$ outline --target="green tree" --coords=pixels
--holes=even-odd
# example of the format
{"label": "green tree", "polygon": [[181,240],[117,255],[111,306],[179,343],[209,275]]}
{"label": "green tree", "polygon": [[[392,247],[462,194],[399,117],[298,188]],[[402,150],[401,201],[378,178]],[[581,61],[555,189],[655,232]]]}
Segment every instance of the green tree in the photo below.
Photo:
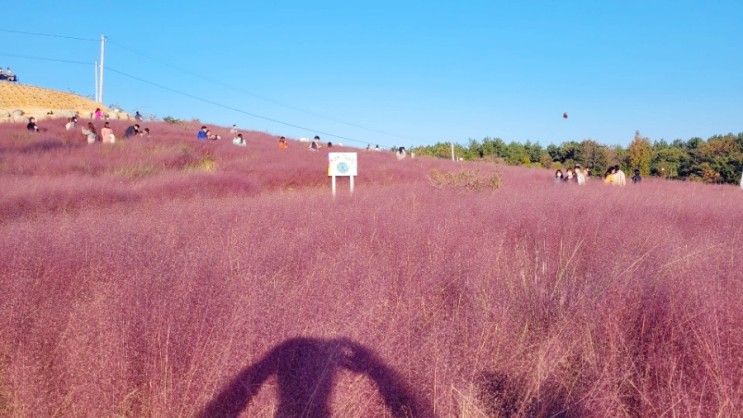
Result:
{"label": "green tree", "polygon": [[538,143],[534,143],[527,141],[524,145],[525,150],[528,155],[530,162],[535,163],[540,162],[540,159],[543,152],[543,147]]}
{"label": "green tree", "polygon": [[603,146],[594,141],[589,139],[580,143],[579,161],[587,168],[591,171],[592,175],[602,175],[608,167],[608,163],[606,159],[606,153]]}
{"label": "green tree", "polygon": [[508,144],[505,158],[508,163],[514,165],[518,165],[529,164],[530,161],[529,156],[524,145],[516,142],[512,142]]}
{"label": "green tree", "polygon": [[559,146],[554,144],[551,144],[546,147],[546,151],[550,157],[553,161],[562,161],[562,155],[561,150]]}
{"label": "green tree", "polygon": [[700,145],[698,149],[703,173],[703,178],[707,181],[730,183],[735,183],[740,175],[740,169],[743,159],[743,151],[737,142],[737,138],[731,134],[723,136],[717,136],[710,138],[707,142]]}
{"label": "green tree", "polygon": [[634,138],[627,151],[627,158],[630,168],[635,169],[639,169],[642,176],[650,175],[651,171],[651,164],[653,157],[653,150],[650,142],[648,139],[641,136],[639,131],[636,131]]}
{"label": "green tree", "polygon": [[683,163],[684,165],[689,157],[687,153],[683,148],[675,146],[668,146],[668,147],[656,149],[654,152],[651,164],[651,174],[657,176],[668,178],[679,178],[679,170]]}

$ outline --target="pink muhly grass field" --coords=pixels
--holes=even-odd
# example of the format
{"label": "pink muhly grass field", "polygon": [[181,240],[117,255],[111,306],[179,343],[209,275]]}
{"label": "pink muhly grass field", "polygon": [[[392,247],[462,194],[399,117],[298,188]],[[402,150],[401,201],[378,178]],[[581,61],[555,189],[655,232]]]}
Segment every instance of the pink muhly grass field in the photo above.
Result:
{"label": "pink muhly grass field", "polygon": [[[68,136],[59,122],[45,121],[49,131],[33,135],[17,124],[0,127],[0,416],[230,416],[229,407],[246,416],[273,416],[295,410],[291,399],[307,399],[306,415],[361,416],[735,416],[743,407],[743,197],[738,187],[655,181],[614,189],[593,178],[586,187],[553,184],[549,171],[424,159],[396,161],[392,154],[360,151],[356,194],[348,197],[345,180],[340,180],[340,197],[331,199],[326,171],[327,148],[314,153],[296,141],[283,153],[273,136],[249,131],[247,148],[233,147],[226,129],[215,127],[223,142],[201,144],[194,138],[198,125],[151,123],[152,137],[88,146],[77,131]],[[501,188],[477,192],[455,187],[434,187],[428,176],[434,169],[447,172],[477,171],[486,176],[500,173]],[[111,123],[119,137],[127,125]],[[330,377],[316,374],[321,365]]]}

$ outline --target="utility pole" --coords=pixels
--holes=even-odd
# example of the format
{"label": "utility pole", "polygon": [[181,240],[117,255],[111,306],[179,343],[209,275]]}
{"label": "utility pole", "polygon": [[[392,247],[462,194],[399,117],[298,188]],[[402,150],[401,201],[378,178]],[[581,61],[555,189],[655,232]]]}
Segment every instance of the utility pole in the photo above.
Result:
{"label": "utility pole", "polygon": [[94,100],[99,103],[99,72],[98,61],[95,61],[94,67],[94,71],[95,91],[95,96]]}
{"label": "utility pole", "polygon": [[100,44],[100,67],[98,85],[99,83],[98,90],[98,102],[102,104],[103,103],[104,69],[104,63],[105,41],[105,36],[101,33]]}

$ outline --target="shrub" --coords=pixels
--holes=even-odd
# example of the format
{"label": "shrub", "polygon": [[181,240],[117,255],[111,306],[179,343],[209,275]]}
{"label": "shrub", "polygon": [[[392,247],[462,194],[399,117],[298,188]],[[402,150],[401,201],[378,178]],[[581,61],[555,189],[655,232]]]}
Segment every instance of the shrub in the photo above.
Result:
{"label": "shrub", "polygon": [[428,178],[431,185],[438,189],[449,188],[462,189],[477,192],[488,190],[497,190],[501,185],[501,179],[499,173],[481,174],[479,170],[463,170],[452,172],[434,169],[429,172]]}

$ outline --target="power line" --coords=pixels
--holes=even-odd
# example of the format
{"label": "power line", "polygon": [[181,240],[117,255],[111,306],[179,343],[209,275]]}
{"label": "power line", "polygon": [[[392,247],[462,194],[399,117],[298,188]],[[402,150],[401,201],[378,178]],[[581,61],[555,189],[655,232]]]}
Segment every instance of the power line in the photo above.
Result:
{"label": "power line", "polygon": [[48,37],[64,39],[73,40],[95,42],[99,41],[91,38],[85,38],[73,36],[57,34],[42,33],[5,29],[0,29],[0,32],[10,33],[17,34],[35,36]]}
{"label": "power line", "polygon": [[[327,136],[361,144],[367,144],[371,142],[364,141],[303,126],[246,111],[208,99],[162,85],[110,67],[106,68],[112,72],[137,81],[154,86],[161,89],[199,101],[236,112],[252,117],[283,125],[286,126],[313,132]],[[91,63],[80,61],[50,58],[29,55],[0,53],[0,56],[5,56],[25,59],[81,65],[90,66]]]}
{"label": "power line", "polygon": [[294,106],[247,91],[239,87],[231,85],[196,72],[176,66],[170,63],[117,42],[107,38],[108,43],[115,45],[132,53],[143,57],[175,70],[181,73],[189,74],[190,75],[231,90],[237,91],[246,95],[289,109],[307,114],[312,116],[322,118],[337,123],[375,133],[399,139],[405,141],[410,141],[410,137],[384,131],[345,121],[330,117],[305,109]]}
{"label": "power line", "polygon": [[250,112],[231,106],[175,89],[132,75],[108,66],[107,70],[112,72],[131,79],[180,95],[199,101],[229,110],[255,118],[264,120],[282,125],[320,134],[327,136],[361,144],[369,144],[371,141],[364,141],[343,136],[303,126]]}
{"label": "power line", "polygon": [[[223,108],[252,117],[295,128],[314,132],[347,141],[365,144],[377,141],[365,141],[310,128],[269,117],[253,113],[178,90],[108,67],[110,71],[137,81],[157,87],[161,89],[219,107]],[[112,42],[120,47],[134,53],[154,61],[159,61],[165,65],[177,70],[219,85],[232,90],[236,90],[256,98],[287,108],[305,113],[357,128],[408,141],[409,138],[383,131],[374,129],[324,116],[308,110],[289,105],[246,91],[242,89],[185,69],[164,62],[116,42]],[[2,29],[0,27],[0,32],[74,40],[83,41],[98,42],[98,39],[86,38],[65,35]],[[88,62],[72,60],[42,57],[30,55],[18,54],[0,53],[0,56],[4,56],[25,59],[80,65],[92,65]]]}
{"label": "power line", "polygon": [[0,56],[4,56],[25,59],[34,60],[55,62],[71,64],[88,66],[93,64],[91,62],[87,62],[72,60],[61,59],[40,57],[36,56],[19,54],[5,53],[0,53]]}

